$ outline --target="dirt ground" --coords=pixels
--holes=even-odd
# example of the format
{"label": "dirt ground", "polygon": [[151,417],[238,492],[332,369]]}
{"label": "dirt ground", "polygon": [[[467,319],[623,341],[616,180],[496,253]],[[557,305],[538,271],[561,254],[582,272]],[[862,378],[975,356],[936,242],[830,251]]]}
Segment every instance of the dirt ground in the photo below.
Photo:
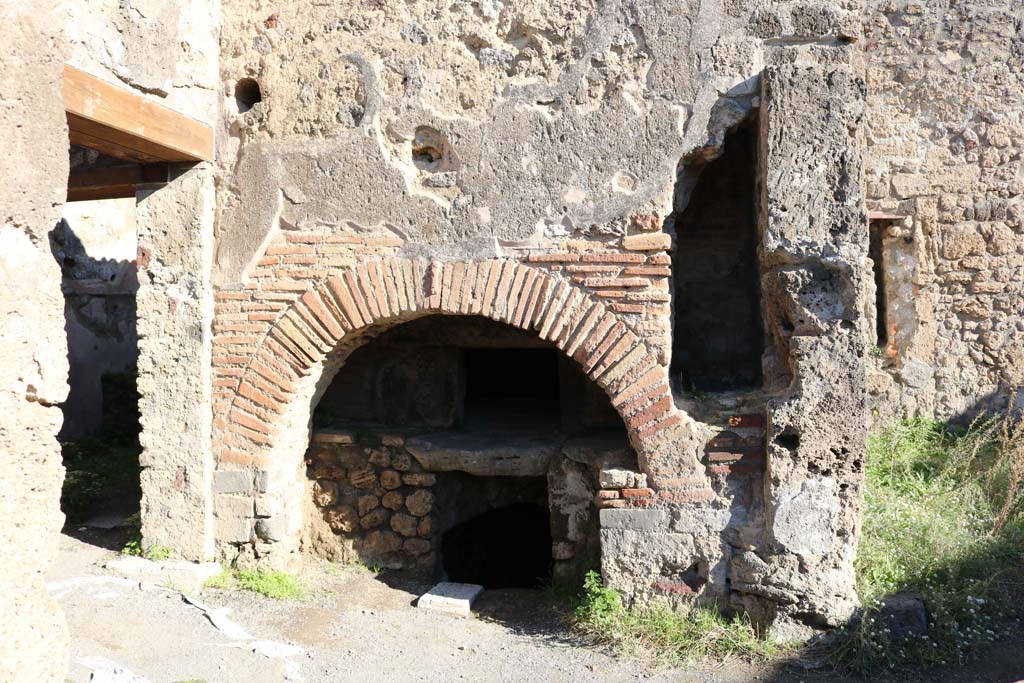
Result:
{"label": "dirt ground", "polygon": [[[474,617],[461,618],[418,610],[413,602],[429,585],[392,585],[366,571],[309,562],[302,579],[310,594],[302,601],[277,601],[240,590],[206,589],[188,599],[176,590],[137,584],[101,567],[116,554],[97,544],[115,547],[123,541],[108,532],[107,538],[90,537],[89,542],[62,535],[60,558],[50,576],[50,589],[66,613],[72,640],[68,680],[77,683],[173,683],[192,680],[210,683],[306,681],[311,683],[445,681],[557,683],[562,681],[718,683],[807,683],[860,681],[827,671],[812,671],[794,664],[756,665],[740,662],[682,670],[654,666],[647,662],[621,659],[576,637],[567,627],[565,611],[539,591],[515,590],[486,591],[477,602]],[[946,683],[1012,683],[1024,678],[1024,633],[1020,643],[998,645],[967,667],[922,673],[903,680],[925,680]]]}

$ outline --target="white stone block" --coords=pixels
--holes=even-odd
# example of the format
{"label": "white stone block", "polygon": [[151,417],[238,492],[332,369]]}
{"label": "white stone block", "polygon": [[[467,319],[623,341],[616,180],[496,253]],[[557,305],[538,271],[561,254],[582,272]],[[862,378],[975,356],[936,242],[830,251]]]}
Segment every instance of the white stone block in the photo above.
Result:
{"label": "white stone block", "polygon": [[445,582],[436,585],[429,591],[420,597],[417,603],[418,607],[466,617],[470,616],[472,604],[484,589],[481,585]]}
{"label": "white stone block", "polygon": [[127,556],[106,562],[104,566],[132,580],[174,588],[187,593],[199,592],[206,580],[220,573],[223,569],[217,562],[195,563],[180,560],[154,561],[134,556]]}

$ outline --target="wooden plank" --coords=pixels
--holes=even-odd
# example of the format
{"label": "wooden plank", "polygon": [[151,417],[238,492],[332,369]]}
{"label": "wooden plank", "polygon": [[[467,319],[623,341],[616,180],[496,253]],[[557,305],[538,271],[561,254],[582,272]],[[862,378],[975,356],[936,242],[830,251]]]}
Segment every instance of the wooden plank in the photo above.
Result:
{"label": "wooden plank", "polygon": [[69,176],[67,202],[134,197],[138,186],[144,184],[167,183],[168,171],[164,164],[141,165],[137,164],[103,167],[70,172]]}
{"label": "wooden plank", "polygon": [[71,143],[94,149],[118,158],[149,163],[159,161],[203,161],[213,159],[213,133],[211,127],[149,100],[128,89],[115,86],[66,64],[64,69],[63,90]]}

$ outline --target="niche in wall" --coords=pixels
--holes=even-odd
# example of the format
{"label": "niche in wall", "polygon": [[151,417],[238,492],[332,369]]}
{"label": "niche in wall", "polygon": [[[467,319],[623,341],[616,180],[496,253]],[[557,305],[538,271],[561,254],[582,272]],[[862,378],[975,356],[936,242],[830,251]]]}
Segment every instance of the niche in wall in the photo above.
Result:
{"label": "niche in wall", "polygon": [[689,162],[681,171],[676,193],[676,210],[673,216],[677,242],[673,256],[674,302],[672,376],[681,390],[718,391],[758,387],[762,376],[763,329],[759,284],[757,208],[757,122],[749,121],[727,133],[722,155],[710,161]]}
{"label": "niche in wall", "polygon": [[588,378],[574,361],[563,356],[552,344],[497,322],[473,316],[430,316],[394,327],[353,352],[318,403],[313,420],[316,427],[372,424],[416,428],[570,434],[623,427],[606,394]]}

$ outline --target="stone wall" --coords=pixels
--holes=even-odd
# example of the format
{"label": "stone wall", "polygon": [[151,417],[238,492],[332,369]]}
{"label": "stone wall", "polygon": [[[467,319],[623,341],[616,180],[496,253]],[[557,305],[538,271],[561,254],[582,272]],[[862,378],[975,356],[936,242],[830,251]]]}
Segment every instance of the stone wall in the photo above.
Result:
{"label": "stone wall", "polygon": [[[597,510],[623,495],[648,495],[645,476],[636,472],[636,460],[625,441],[612,438],[534,437],[438,432],[315,431],[306,461],[313,506],[307,513],[304,550],[336,560],[351,561],[397,569],[415,569],[430,579],[437,576],[442,535],[459,524],[493,508],[522,501],[537,502],[549,509],[552,545],[549,551],[556,575],[579,577],[598,563]],[[525,479],[543,478],[545,493],[540,501],[531,499],[528,488],[516,485]]]}
{"label": "stone wall", "polygon": [[63,519],[59,506],[63,469],[56,434],[62,422],[59,404],[67,396],[67,349],[64,336],[60,269],[51,254],[47,235],[60,219],[68,170],[67,135],[60,85],[66,44],[50,23],[51,2],[0,5],[4,41],[0,51],[0,126],[5,132],[5,152],[0,158],[0,245],[0,400],[0,489],[0,547],[4,548],[0,571],[0,681],[63,682],[66,665],[67,634],[62,615],[45,590],[44,575],[56,555],[58,535]]}
{"label": "stone wall", "polygon": [[[214,517],[219,550],[245,563],[291,566],[297,563],[308,477],[300,458],[309,446],[311,412],[352,351],[385,329],[427,314],[482,315],[550,340],[606,392],[625,425],[647,485],[607,491],[601,506],[602,565],[607,581],[639,600],[729,596],[764,621],[815,627],[839,623],[853,608],[851,553],[856,541],[863,416],[866,224],[860,187],[860,112],[864,96],[857,59],[861,17],[858,3],[599,3],[522,1],[509,3],[461,2],[439,15],[425,3],[278,4],[226,2],[222,35],[213,358]],[[720,154],[728,131],[760,117],[760,151],[754,174],[760,248],[753,274],[764,293],[764,387],[711,408],[673,394],[667,377],[672,355],[673,235],[700,170]],[[751,434],[726,434],[729,403],[757,415]],[[799,543],[806,530],[815,547]]]}
{"label": "stone wall", "polygon": [[981,3],[937,1],[909,2],[868,2],[865,51],[868,67],[865,167],[868,205],[885,223],[886,265],[889,339],[872,363],[870,379],[872,405],[880,422],[902,413],[952,419],[1002,407],[1024,383],[1024,179],[1021,174],[1024,133],[1024,7],[1012,0]]}

